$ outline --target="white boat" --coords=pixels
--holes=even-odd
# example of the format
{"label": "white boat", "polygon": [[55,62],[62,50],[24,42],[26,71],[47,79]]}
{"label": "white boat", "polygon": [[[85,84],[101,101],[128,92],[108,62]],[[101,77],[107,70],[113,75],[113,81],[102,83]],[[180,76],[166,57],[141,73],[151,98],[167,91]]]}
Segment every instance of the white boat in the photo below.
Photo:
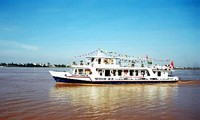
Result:
{"label": "white boat", "polygon": [[82,60],[79,65],[74,62],[72,66],[71,65],[72,70],[71,72],[67,72],[49,71],[51,75],[52,75],[56,82],[66,83],[81,84],[124,84],[145,83],[154,83],[173,82],[177,82],[179,79],[179,77],[171,75],[174,67],[174,65],[172,61],[171,64],[162,66],[152,64],[153,60],[148,58],[148,56],[147,55],[145,60],[145,58],[139,58],[133,57],[126,55],[122,55],[112,52],[104,52],[103,50],[99,49],[96,51],[94,51],[98,54],[91,56],[87,56],[88,54],[82,55],[86,57],[87,61],[88,62],[84,64]]}

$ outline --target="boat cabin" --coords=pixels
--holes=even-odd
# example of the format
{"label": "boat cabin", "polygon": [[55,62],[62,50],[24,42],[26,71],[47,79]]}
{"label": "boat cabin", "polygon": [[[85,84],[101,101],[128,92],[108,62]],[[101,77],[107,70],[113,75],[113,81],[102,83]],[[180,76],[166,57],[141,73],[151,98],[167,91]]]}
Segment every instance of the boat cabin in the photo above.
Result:
{"label": "boat cabin", "polygon": [[88,58],[88,62],[89,64],[98,65],[116,65],[116,61],[115,58],[109,57],[111,58],[101,57],[86,57]]}
{"label": "boat cabin", "polygon": [[75,68],[73,71],[74,76],[75,75],[78,75],[87,76],[92,74],[92,71],[88,68]]}

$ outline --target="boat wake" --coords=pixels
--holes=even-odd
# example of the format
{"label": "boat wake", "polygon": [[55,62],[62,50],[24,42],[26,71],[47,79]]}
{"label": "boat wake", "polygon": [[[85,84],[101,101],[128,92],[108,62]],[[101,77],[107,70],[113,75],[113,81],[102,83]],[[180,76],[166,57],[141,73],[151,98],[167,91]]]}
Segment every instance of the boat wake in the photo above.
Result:
{"label": "boat wake", "polygon": [[200,80],[180,80],[179,79],[178,84],[200,84]]}

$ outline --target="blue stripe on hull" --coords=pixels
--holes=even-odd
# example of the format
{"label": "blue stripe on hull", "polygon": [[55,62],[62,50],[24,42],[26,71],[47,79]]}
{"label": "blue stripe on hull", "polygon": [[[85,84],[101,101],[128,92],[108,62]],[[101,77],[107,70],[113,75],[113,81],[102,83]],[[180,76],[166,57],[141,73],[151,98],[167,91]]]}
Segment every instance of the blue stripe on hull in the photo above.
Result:
{"label": "blue stripe on hull", "polygon": [[157,80],[153,81],[88,81],[78,80],[65,78],[53,77],[54,78],[56,82],[71,83],[76,83],[91,84],[135,84],[150,83],[173,83],[178,81],[155,81]]}

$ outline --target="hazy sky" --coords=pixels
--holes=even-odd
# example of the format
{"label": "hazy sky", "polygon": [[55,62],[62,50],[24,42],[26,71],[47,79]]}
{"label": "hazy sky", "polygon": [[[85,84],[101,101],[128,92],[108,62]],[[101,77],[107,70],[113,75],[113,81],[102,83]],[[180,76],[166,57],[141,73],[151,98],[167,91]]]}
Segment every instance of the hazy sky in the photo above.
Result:
{"label": "hazy sky", "polygon": [[150,58],[167,59],[174,60],[176,66],[200,66],[200,4],[199,0],[0,0],[0,62],[8,62],[25,63],[29,62],[44,63],[50,62],[53,63],[69,63],[74,60],[74,56],[90,52],[99,48],[124,54],[145,57],[147,53]]}

